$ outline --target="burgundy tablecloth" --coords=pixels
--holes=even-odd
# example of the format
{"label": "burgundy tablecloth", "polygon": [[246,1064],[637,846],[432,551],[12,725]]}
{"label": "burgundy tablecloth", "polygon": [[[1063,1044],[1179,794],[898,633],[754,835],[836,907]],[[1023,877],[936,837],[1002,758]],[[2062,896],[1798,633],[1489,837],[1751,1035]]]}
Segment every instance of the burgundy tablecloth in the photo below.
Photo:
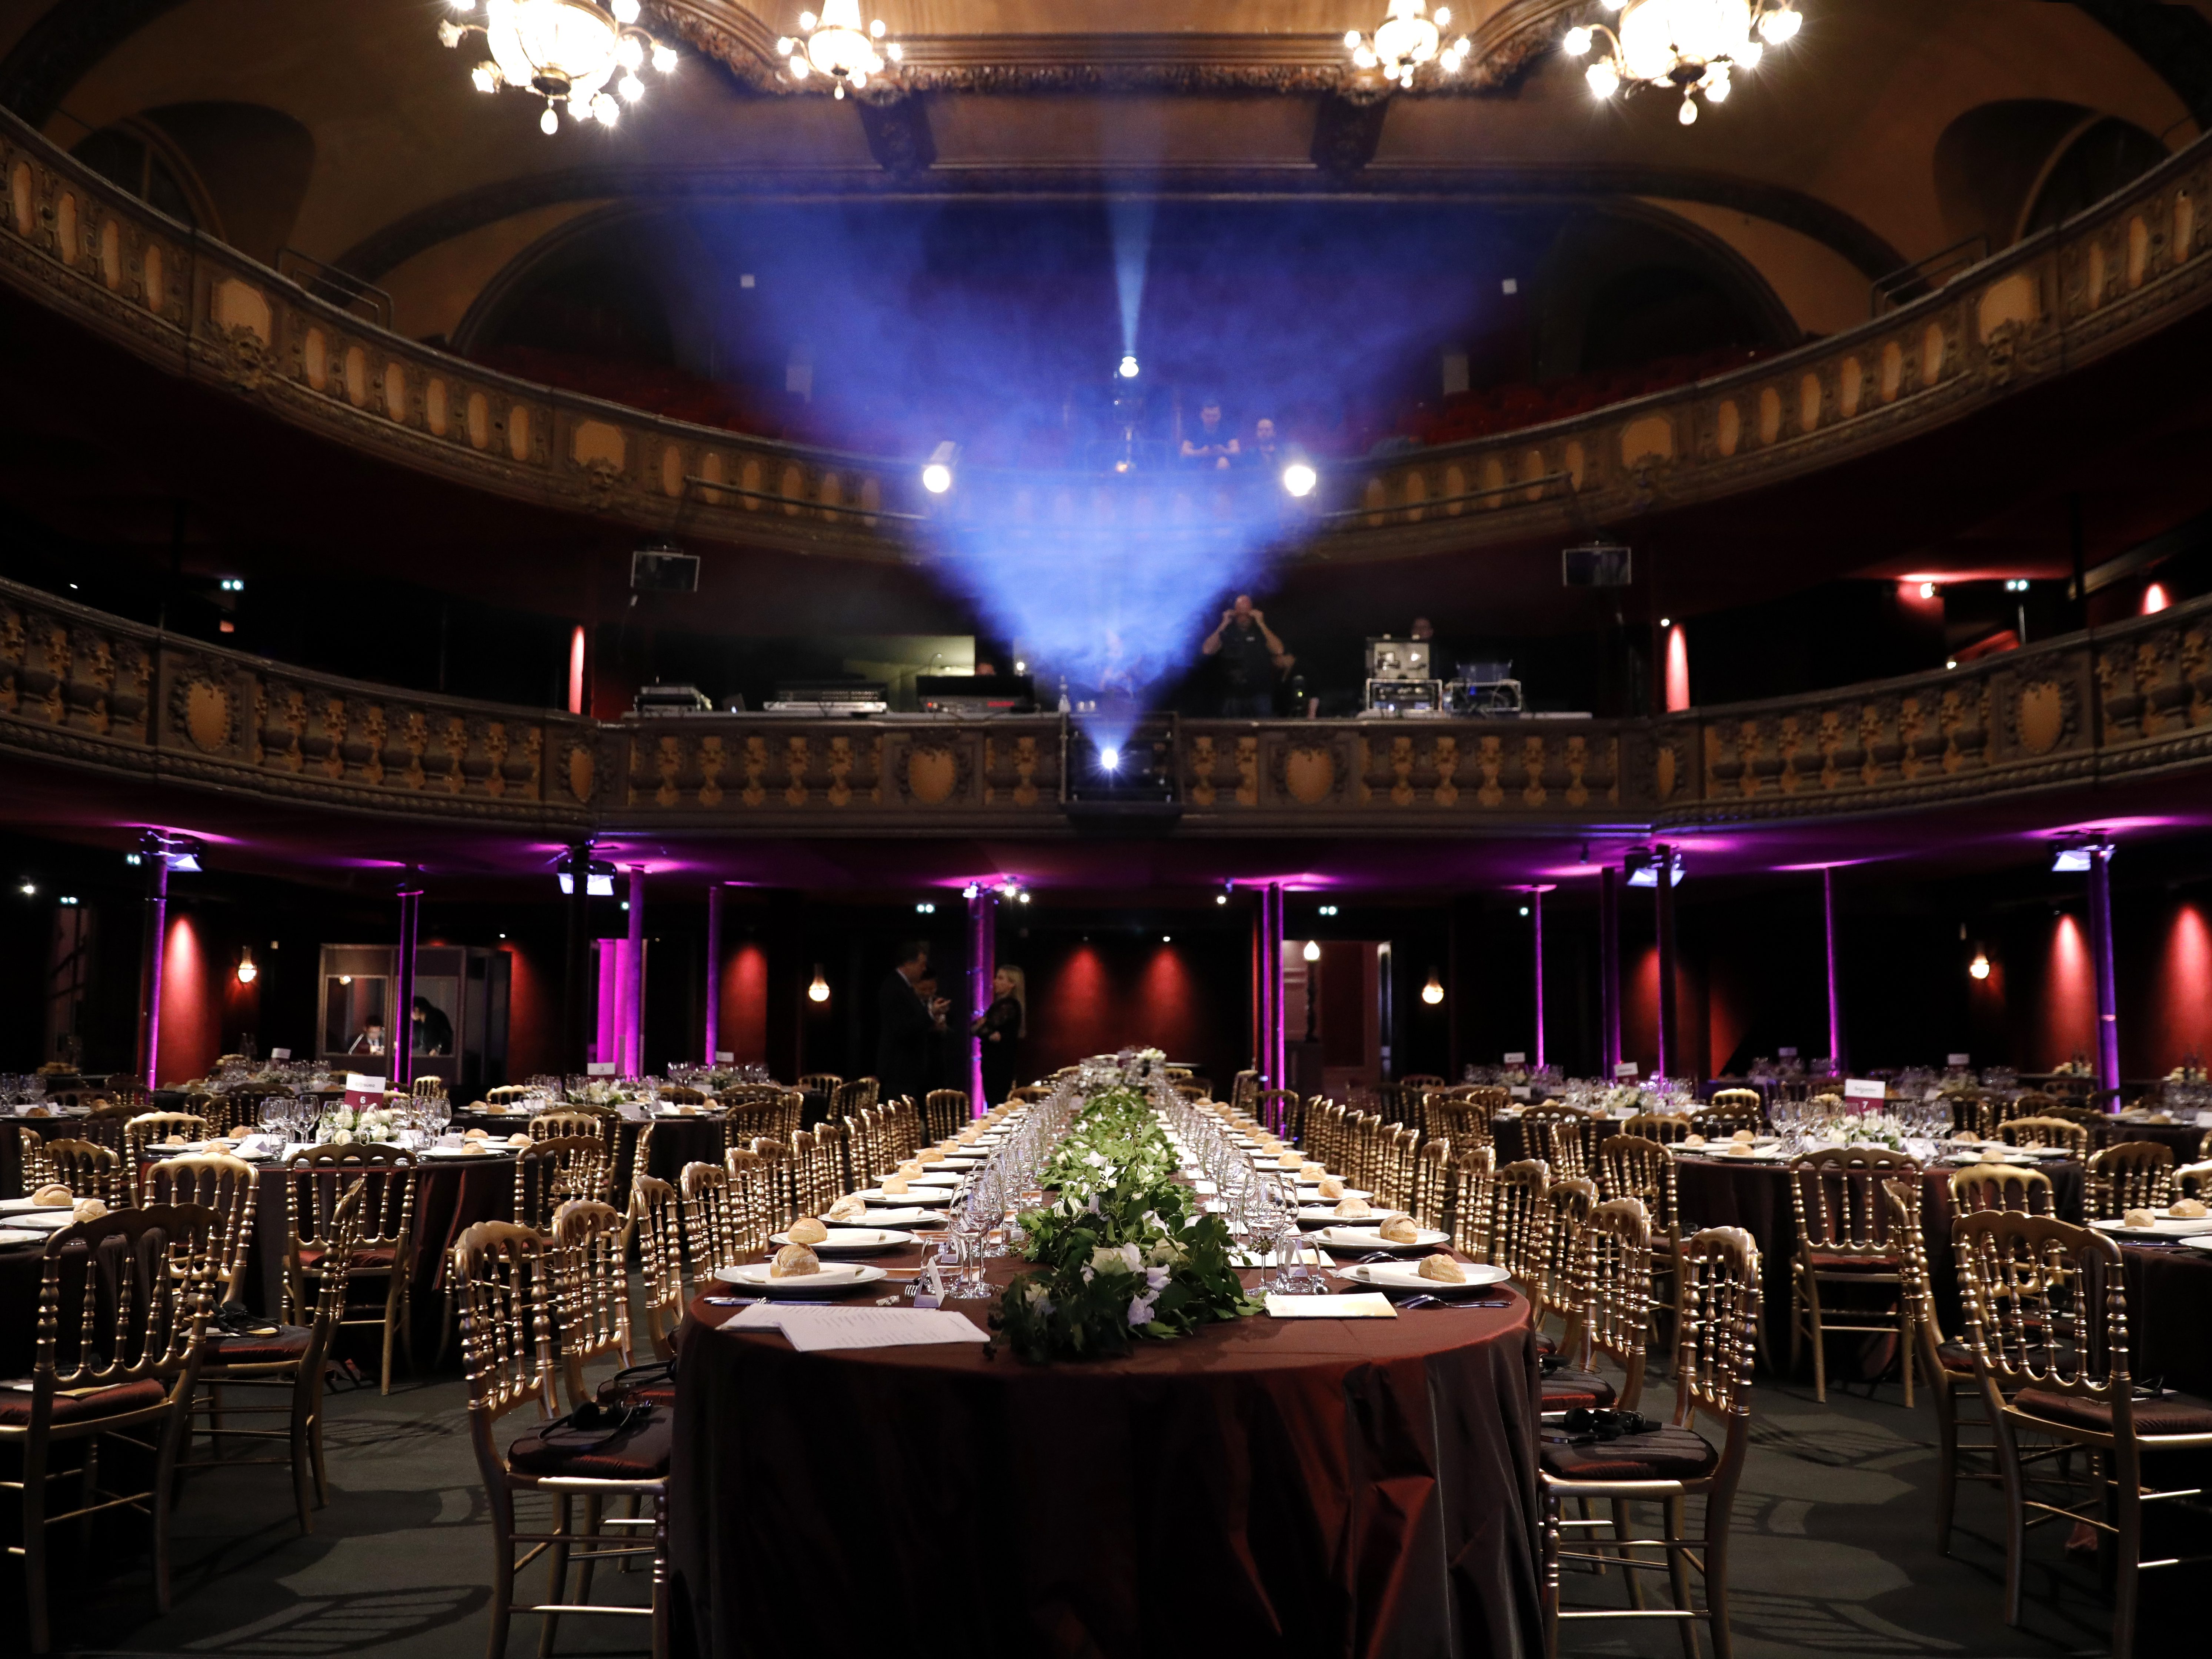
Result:
{"label": "burgundy tablecloth", "polygon": [[[675,1184],[684,1165],[693,1161],[721,1162],[725,1150],[725,1125],[720,1117],[673,1117],[655,1120],[648,1173]],[[625,1117],[619,1121],[614,1187],[618,1208],[626,1202],[635,1164],[636,1146],[646,1121]],[[448,1129],[456,1133],[479,1127],[495,1135],[527,1131],[527,1116],[518,1112],[499,1115],[460,1112],[454,1115]]]}
{"label": "burgundy tablecloth", "polygon": [[2123,1245],[2128,1275],[2129,1310],[2137,1379],[2160,1378],[2166,1387],[2212,1400],[2212,1253],[2191,1249]]}
{"label": "burgundy tablecloth", "polygon": [[1034,1366],[964,1345],[802,1356],[777,1337],[713,1329],[730,1311],[694,1303],[682,1346],[671,1500],[678,1645],[708,1659],[853,1651],[854,1645],[1085,1659],[1151,1659],[1165,1653],[1417,1659],[1540,1653],[1532,1394],[1535,1365],[1524,1303],[1500,1310],[1412,1311],[1390,1322],[1243,1321],[1103,1364]]}

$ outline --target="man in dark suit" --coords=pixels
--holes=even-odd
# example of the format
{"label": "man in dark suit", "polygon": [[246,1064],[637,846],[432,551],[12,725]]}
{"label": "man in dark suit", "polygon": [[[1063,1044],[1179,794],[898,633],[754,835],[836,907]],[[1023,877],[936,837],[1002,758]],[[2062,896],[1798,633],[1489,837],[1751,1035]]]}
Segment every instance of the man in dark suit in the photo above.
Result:
{"label": "man in dark suit", "polygon": [[928,944],[921,939],[901,944],[896,968],[884,981],[878,993],[878,1037],[876,1071],[882,1099],[887,1101],[904,1094],[919,1103],[927,1090],[931,1050],[949,1005],[941,999],[927,1002],[917,988],[927,973]]}

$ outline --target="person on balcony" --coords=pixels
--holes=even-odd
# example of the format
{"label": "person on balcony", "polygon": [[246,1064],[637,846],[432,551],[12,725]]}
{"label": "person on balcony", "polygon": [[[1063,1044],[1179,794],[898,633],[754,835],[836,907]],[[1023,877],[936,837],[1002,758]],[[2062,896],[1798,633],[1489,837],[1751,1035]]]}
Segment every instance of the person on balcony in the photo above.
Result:
{"label": "person on balcony", "polygon": [[1239,442],[1224,424],[1218,399],[1208,397],[1200,406],[1199,428],[1183,437],[1180,454],[1184,464],[1227,471],[1240,453]]}
{"label": "person on balcony", "polygon": [[1275,690],[1282,677],[1288,674],[1296,660],[1281,640],[1266,627],[1263,613],[1255,607],[1249,594],[1240,594],[1222,615],[1220,623],[1201,643],[1201,653],[1221,659],[1223,682],[1222,714],[1230,718],[1265,718],[1275,713]]}

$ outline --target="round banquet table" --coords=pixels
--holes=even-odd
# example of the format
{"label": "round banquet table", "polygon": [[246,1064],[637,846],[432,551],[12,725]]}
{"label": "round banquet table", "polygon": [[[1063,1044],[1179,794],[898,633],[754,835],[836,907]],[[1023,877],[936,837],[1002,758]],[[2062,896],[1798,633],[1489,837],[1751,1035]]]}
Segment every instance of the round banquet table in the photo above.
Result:
{"label": "round banquet table", "polygon": [[2158,1377],[2167,1388],[2212,1400],[2212,1252],[2177,1246],[2122,1244],[2126,1267],[2129,1315],[2137,1382]]}
{"label": "round banquet table", "polygon": [[[653,1131],[647,1173],[675,1185],[684,1164],[693,1162],[721,1163],[726,1150],[726,1126],[722,1115],[660,1117],[651,1120]],[[647,1120],[624,1115],[618,1121],[614,1193],[626,1195],[630,1188],[637,1144]],[[494,1136],[528,1132],[529,1114],[516,1112],[494,1114],[462,1110],[453,1113],[448,1132],[459,1133],[480,1127]]]}
{"label": "round banquet table", "polygon": [[[1408,1311],[1392,1322],[1239,1320],[1176,1341],[1143,1342],[1124,1360],[1035,1365],[969,1344],[800,1354],[774,1334],[718,1329],[735,1310],[693,1301],[681,1342],[671,1489],[672,1575],[677,1628],[701,1659],[848,1651],[866,1643],[969,1651],[1131,1659],[1176,1650],[1247,1656],[1359,1654],[1364,1659],[1540,1654],[1539,1502],[1534,1465],[1535,1359],[1525,1301],[1501,1308]],[[1005,1283],[1024,1263],[992,1261],[993,1282]],[[869,1259],[895,1268],[915,1262],[910,1250]],[[981,1322],[993,1303],[951,1304]]]}

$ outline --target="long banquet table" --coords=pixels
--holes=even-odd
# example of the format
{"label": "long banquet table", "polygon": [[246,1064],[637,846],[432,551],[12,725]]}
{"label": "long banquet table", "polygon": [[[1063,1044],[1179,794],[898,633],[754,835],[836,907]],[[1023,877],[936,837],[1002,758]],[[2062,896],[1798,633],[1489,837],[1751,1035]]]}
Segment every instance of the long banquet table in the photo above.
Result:
{"label": "long banquet table", "polygon": [[[749,1659],[875,1646],[970,1652],[1147,1659],[1164,1651],[1405,1659],[1540,1653],[1534,1399],[1536,1364],[1525,1301],[1500,1290],[1505,1307],[1407,1311],[1394,1322],[1240,1320],[1176,1341],[1142,1342],[1123,1360],[1034,1365],[968,1344],[799,1354],[777,1335],[718,1328],[735,1310],[695,1299],[682,1337],[671,1497],[672,1577],[678,1624],[702,1659]],[[919,1260],[913,1249],[871,1260],[896,1269]],[[991,1281],[1004,1284],[1023,1264],[992,1261]],[[991,1302],[951,1304],[982,1322]]]}

